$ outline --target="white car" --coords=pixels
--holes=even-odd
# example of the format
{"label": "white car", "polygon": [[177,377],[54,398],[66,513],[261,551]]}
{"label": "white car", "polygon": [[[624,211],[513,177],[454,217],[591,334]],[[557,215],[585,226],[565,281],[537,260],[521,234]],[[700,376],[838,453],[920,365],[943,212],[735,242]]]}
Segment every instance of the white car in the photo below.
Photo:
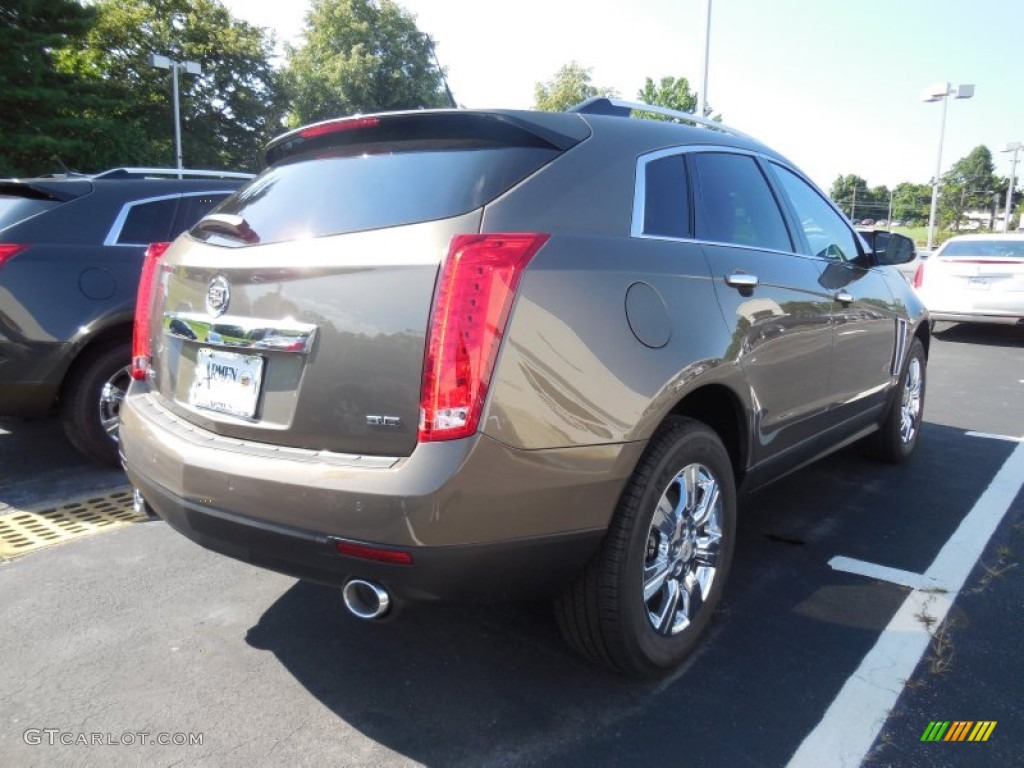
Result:
{"label": "white car", "polygon": [[956,236],[945,243],[929,258],[918,265],[913,284],[935,321],[1024,324],[1024,235],[1010,234]]}

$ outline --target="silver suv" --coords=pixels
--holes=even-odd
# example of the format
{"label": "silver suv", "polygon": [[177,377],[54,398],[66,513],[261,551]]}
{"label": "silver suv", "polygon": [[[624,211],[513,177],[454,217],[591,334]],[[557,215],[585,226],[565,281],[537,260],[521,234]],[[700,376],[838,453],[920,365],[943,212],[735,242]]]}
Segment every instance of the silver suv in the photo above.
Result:
{"label": "silver suv", "polygon": [[651,676],[670,670],[694,647],[722,594],[736,539],[737,498],[855,440],[883,460],[904,461],[914,451],[921,424],[929,333],[925,309],[894,268],[881,265],[840,212],[787,159],[731,129],[684,114],[667,113],[700,126],[629,118],[632,109],[667,111],[597,98],[562,114],[507,111],[420,111],[330,120],[288,133],[268,145],[268,169],[146,265],[141,288],[131,387],[122,412],[122,456],[138,498],[179,531],[212,550],[289,574],[341,587],[348,610],[362,619],[383,618],[406,600],[476,600],[551,596],[567,641],[587,657],[627,673]]}

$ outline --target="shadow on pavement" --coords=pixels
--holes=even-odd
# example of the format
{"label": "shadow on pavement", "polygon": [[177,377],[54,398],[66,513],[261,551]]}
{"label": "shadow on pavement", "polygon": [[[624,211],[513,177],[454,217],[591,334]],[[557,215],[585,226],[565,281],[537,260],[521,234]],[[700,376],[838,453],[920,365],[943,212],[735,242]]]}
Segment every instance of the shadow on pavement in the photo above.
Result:
{"label": "shadow on pavement", "polygon": [[680,672],[662,682],[632,682],[581,661],[563,644],[547,604],[490,606],[435,605],[412,608],[389,624],[366,624],[344,614],[338,589],[297,583],[267,610],[245,638],[252,647],[269,651],[322,704],[375,742],[426,765],[635,765],[639,761],[678,765],[683,755],[713,765],[783,765],[813,726],[904,599],[905,588],[831,570],[826,563],[835,555],[859,557],[894,567],[925,569],[1013,447],[1007,443],[968,437],[960,430],[926,423],[918,454],[905,468],[873,463],[848,449],[751,496],[742,516],[734,566],[724,602],[703,645]]}
{"label": "shadow on pavement", "polygon": [[939,321],[935,324],[935,337],[943,341],[976,344],[1005,347],[1024,347],[1024,325],[1007,325],[964,323],[948,323]]}

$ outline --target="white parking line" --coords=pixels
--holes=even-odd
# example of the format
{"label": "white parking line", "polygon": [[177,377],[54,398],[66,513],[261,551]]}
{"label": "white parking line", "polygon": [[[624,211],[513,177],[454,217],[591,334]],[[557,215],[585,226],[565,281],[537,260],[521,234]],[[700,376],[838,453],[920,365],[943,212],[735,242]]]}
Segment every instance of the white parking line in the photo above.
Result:
{"label": "white parking line", "polygon": [[895,584],[913,589],[921,590],[944,591],[948,589],[947,585],[925,575],[859,560],[842,556],[832,557],[828,564],[833,569]]}
{"label": "white parking line", "polygon": [[924,574],[924,578],[943,584],[950,592],[943,594],[915,589],[910,593],[858,668],[846,682],[815,729],[806,737],[789,762],[787,768],[819,768],[823,766],[858,767],[867,754],[918,663],[928,648],[931,638],[928,627],[941,625],[960,590],[991,537],[1024,484],[1024,441],[1021,441]]}
{"label": "white parking line", "polygon": [[965,432],[965,436],[974,437],[993,439],[1014,442],[1020,442],[1024,441],[1024,437],[1017,437],[1013,436],[989,433],[972,431]]}

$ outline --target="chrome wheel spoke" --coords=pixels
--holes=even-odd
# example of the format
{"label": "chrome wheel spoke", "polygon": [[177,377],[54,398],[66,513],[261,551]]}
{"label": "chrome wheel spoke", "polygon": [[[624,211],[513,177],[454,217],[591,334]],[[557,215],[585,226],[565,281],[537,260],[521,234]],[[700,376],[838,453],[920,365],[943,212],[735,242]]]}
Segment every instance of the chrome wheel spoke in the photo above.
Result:
{"label": "chrome wheel spoke", "polygon": [[706,526],[711,520],[720,500],[720,492],[718,486],[714,479],[709,477],[703,485],[703,493],[698,508],[694,510],[693,519],[694,525],[700,529]]}
{"label": "chrome wheel spoke", "polygon": [[119,433],[119,414],[122,403],[126,395],[127,386],[130,382],[130,368],[126,366],[114,374],[104,385],[101,391],[98,404],[101,425],[107,435],[113,440],[117,441]]}
{"label": "chrome wheel spoke", "polygon": [[698,537],[695,555],[695,562],[700,566],[712,568],[716,567],[719,556],[721,537],[721,533],[708,533],[707,535]]}
{"label": "chrome wheel spoke", "polygon": [[671,563],[665,558],[659,558],[655,562],[645,566],[644,571],[644,602],[649,603],[662,589],[671,571]]}
{"label": "chrome wheel spoke", "polygon": [[652,528],[664,537],[669,540],[673,539],[676,535],[678,527],[678,509],[674,509],[664,494],[659,501],[652,520]]}
{"label": "chrome wheel spoke", "polygon": [[664,593],[660,611],[650,614],[655,628],[660,634],[668,635],[673,633],[676,614],[679,608],[681,590],[679,582],[674,579],[666,581]]}

